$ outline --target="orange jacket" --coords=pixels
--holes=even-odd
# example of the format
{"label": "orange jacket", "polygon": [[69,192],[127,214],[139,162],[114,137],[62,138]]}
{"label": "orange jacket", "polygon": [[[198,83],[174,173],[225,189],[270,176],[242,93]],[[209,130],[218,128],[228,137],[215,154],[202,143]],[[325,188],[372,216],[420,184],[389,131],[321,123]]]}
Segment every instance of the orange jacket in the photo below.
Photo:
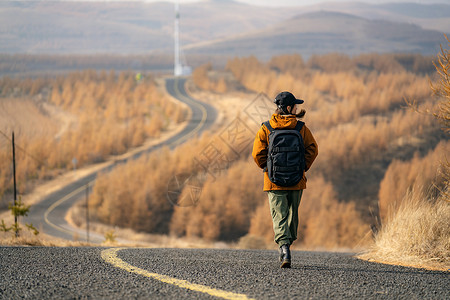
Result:
{"label": "orange jacket", "polygon": [[[255,137],[252,154],[255,161],[258,166],[263,169],[266,167],[268,150],[268,141],[269,131],[264,124],[262,125]],[[311,166],[318,154],[318,145],[309,129],[304,125],[300,131],[300,133],[303,138],[305,149],[306,172]],[[280,128],[287,128],[294,129],[298,121],[294,115],[285,115],[273,114],[269,121],[271,126],[275,129]],[[281,187],[271,182],[266,171],[264,173],[264,191],[277,190],[298,190],[305,189],[307,179],[304,173],[303,177],[297,185],[289,187]]]}

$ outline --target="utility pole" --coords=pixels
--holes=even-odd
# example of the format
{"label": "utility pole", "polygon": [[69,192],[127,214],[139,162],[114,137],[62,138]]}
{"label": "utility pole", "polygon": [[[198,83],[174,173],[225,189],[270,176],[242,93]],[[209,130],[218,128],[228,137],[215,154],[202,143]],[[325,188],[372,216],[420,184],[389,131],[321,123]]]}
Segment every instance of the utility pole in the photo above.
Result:
{"label": "utility pole", "polygon": [[86,227],[87,241],[89,244],[89,206],[88,202],[89,194],[89,182],[86,186]]}
{"label": "utility pole", "polygon": [[[15,145],[14,130],[12,133],[12,145],[13,163],[13,173],[14,191],[14,207],[16,207],[17,196],[16,183],[16,175],[15,156]],[[17,222],[18,222],[17,214],[14,214],[15,229],[15,233],[16,239],[18,236],[18,226]]]}

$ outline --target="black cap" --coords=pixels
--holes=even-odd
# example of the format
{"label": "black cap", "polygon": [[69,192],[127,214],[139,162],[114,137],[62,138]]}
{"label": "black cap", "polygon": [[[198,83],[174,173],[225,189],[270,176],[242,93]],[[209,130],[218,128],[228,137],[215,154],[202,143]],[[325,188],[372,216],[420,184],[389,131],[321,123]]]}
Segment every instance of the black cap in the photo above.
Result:
{"label": "black cap", "polygon": [[279,93],[273,102],[279,106],[284,107],[291,106],[295,104],[300,104],[304,103],[304,100],[298,99],[296,99],[294,95],[292,93],[286,91]]}

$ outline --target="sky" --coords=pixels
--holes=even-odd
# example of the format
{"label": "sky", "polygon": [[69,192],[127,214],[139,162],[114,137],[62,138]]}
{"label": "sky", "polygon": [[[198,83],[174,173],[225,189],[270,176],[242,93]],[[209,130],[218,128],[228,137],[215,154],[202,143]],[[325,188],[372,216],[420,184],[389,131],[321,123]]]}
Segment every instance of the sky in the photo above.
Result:
{"label": "sky", "polygon": [[[450,0],[232,0],[238,2],[245,3],[253,5],[278,7],[279,6],[292,6],[313,5],[318,3],[335,2],[362,2],[376,4],[382,3],[403,2],[410,2],[422,4],[430,4],[439,3],[450,4]],[[87,1],[105,2],[126,1],[149,2],[174,2],[178,0],[59,0],[60,1],[82,1],[89,2]],[[180,4],[185,3],[194,2],[209,1],[207,0],[179,0]],[[35,0],[15,0],[18,1],[37,1]],[[56,1],[54,0],[39,0],[42,1]],[[227,0],[212,0],[215,1],[229,1]]]}
{"label": "sky", "polygon": [[292,6],[307,5],[311,5],[316,4],[320,2],[363,2],[377,4],[377,3],[396,2],[411,2],[423,4],[441,3],[445,3],[450,4],[450,0],[391,0],[349,0],[234,0],[237,2],[241,2],[255,5],[274,6]]}

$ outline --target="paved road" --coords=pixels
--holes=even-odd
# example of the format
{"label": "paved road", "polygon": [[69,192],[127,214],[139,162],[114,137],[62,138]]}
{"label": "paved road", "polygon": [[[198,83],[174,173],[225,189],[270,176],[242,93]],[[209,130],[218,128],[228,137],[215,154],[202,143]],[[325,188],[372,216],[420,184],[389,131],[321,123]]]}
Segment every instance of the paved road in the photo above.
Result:
{"label": "paved road", "polygon": [[80,298],[105,299],[242,299],[250,298],[265,299],[450,299],[450,280],[449,273],[423,270],[377,264],[357,260],[349,254],[309,252],[293,252],[293,269],[280,269],[276,252],[267,250],[217,250],[195,249],[130,249],[84,248],[2,247],[0,251],[0,299],[76,299]]}
{"label": "paved road", "polygon": [[[173,148],[196,135],[201,133],[213,124],[217,116],[216,110],[211,106],[190,97],[187,93],[184,87],[186,78],[171,78],[166,80],[166,88],[169,94],[188,105],[192,112],[191,118],[185,128],[178,134],[164,142],[154,146],[147,150],[137,153],[130,158],[119,161],[113,166],[107,167],[68,185],[53,193],[37,204],[32,206],[29,214],[24,221],[33,225],[47,234],[61,238],[72,240],[76,236],[80,239],[86,239],[86,235],[85,231],[74,229],[64,219],[67,212],[76,201],[85,195],[87,185],[92,185],[98,173],[108,171],[118,164],[126,163],[130,159],[136,159],[143,155],[160,148],[165,145]],[[89,238],[92,243],[104,241],[104,237],[92,234]]]}

